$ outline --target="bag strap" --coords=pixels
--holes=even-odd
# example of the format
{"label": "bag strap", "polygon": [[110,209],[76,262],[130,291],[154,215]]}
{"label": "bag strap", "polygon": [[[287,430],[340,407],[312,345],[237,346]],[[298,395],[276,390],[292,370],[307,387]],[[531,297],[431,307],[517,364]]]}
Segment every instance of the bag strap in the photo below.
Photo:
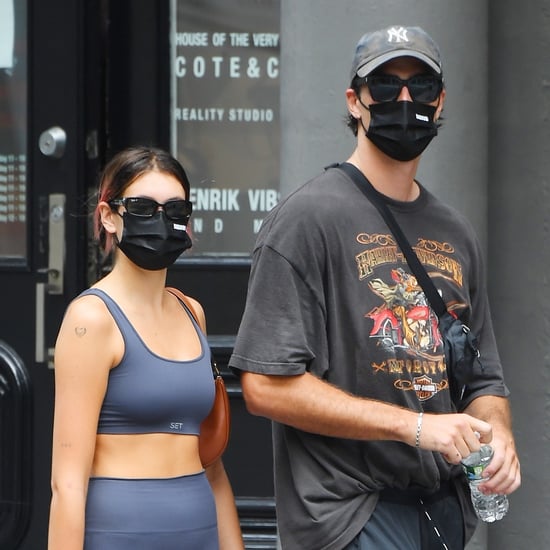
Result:
{"label": "bag strap", "polygon": [[418,258],[389,208],[383,196],[372,185],[360,170],[350,163],[345,162],[336,166],[346,173],[352,180],[359,189],[378,210],[394,236],[400,248],[404,255],[409,266],[423,290],[432,308],[440,319],[447,311],[446,305],[430,277]]}
{"label": "bag strap", "polygon": [[183,292],[178,289],[174,287],[165,287],[166,290],[181,300],[186,306],[199,326],[202,325],[198,317],[197,312],[193,304],[189,298]]}
{"label": "bag strap", "polygon": [[[197,314],[195,307],[188,297],[182,292],[178,289],[174,287],[165,287],[166,290],[181,300],[185,305],[199,326],[200,328],[200,321]],[[212,352],[210,352],[211,362],[212,371],[215,378],[221,376],[220,372],[214,359]]]}

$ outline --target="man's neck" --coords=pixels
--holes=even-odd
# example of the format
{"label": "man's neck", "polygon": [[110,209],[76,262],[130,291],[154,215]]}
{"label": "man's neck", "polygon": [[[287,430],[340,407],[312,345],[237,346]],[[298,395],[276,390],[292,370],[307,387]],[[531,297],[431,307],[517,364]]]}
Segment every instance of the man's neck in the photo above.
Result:
{"label": "man's neck", "polygon": [[379,150],[370,142],[359,142],[356,149],[347,161],[356,166],[367,178],[376,190],[386,196],[395,200],[406,202],[412,201],[418,198],[420,190],[415,181],[416,174],[420,158],[405,162],[397,161],[387,156]]}

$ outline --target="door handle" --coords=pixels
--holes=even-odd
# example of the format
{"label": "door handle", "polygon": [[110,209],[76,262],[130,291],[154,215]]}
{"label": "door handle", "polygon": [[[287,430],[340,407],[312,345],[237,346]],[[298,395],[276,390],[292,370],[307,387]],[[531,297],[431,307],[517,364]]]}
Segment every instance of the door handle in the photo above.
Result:
{"label": "door handle", "polygon": [[48,219],[48,266],[37,270],[40,273],[47,274],[48,278],[47,288],[47,292],[52,295],[58,295],[63,294],[64,286],[65,256],[65,204],[66,198],[65,194],[49,194]]}
{"label": "door handle", "polygon": [[45,329],[46,325],[45,318],[45,304],[46,284],[42,282],[36,283],[35,320],[35,359],[36,363],[48,363],[48,368],[53,368],[53,362],[54,348],[47,348],[45,340]]}
{"label": "door handle", "polygon": [[36,283],[36,305],[35,318],[36,322],[35,339],[35,359],[38,364],[47,362],[49,367],[53,368],[53,349],[46,346],[45,330],[46,326],[46,294],[53,295],[63,295],[64,287],[65,257],[65,209],[66,195],[60,194],[49,194],[48,209],[48,266],[37,270],[40,273],[47,274],[47,283],[42,282]]}

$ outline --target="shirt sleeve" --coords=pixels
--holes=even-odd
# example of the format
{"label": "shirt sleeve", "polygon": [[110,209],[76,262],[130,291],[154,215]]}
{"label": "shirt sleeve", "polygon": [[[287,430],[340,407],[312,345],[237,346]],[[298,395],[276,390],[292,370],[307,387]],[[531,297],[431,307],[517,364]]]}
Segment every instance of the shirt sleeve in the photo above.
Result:
{"label": "shirt sleeve", "polygon": [[322,376],[327,367],[323,352],[315,354],[313,350],[326,350],[326,336],[324,307],[312,286],[313,281],[304,277],[288,258],[268,245],[263,245],[255,251],[250,275],[246,305],[236,341],[235,348],[229,363],[235,369],[274,375],[298,375],[308,370]]}
{"label": "shirt sleeve", "polygon": [[502,364],[497,347],[493,327],[487,290],[484,262],[478,241],[474,237],[474,244],[473,261],[471,265],[471,281],[470,288],[471,314],[466,323],[477,337],[480,354],[479,363],[476,367],[476,377],[466,386],[460,409],[464,409],[476,398],[483,395],[491,395],[507,397],[510,393],[505,383]]}

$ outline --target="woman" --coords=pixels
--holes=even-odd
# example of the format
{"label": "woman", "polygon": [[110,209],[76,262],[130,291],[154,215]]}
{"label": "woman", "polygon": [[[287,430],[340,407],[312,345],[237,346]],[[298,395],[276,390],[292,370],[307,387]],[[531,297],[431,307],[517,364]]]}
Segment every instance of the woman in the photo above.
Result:
{"label": "woman", "polygon": [[208,348],[204,332],[204,313],[197,301],[192,302],[201,326],[176,297],[165,290],[166,269],[192,243],[185,229],[191,213],[188,178],[180,164],[163,150],[133,147],[116,155],[104,169],[95,216],[96,236],[107,253],[115,246],[113,270],[69,305],[58,336],[55,351],[55,376],[56,390],[52,458],[52,493],[48,550],[100,550],[243,549],[243,545],[233,494],[221,460],[204,469],[199,458],[198,441],[199,426],[212,406],[214,391]]}

